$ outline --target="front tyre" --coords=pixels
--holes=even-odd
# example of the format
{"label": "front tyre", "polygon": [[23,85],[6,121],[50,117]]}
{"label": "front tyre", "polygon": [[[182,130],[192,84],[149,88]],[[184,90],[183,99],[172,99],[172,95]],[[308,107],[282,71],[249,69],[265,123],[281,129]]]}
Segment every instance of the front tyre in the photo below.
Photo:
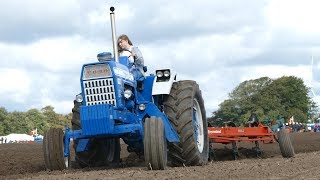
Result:
{"label": "front tyre", "polygon": [[66,169],[70,167],[70,153],[68,157],[64,157],[64,134],[61,128],[50,128],[49,130],[45,132],[43,140],[43,148],[45,163],[46,168],[50,170],[62,170]]}
{"label": "front tyre", "polygon": [[208,161],[209,147],[209,143],[207,125],[206,114],[204,106],[204,102],[202,96],[199,86],[195,81],[188,80],[186,81],[179,81],[174,83],[171,90],[170,94],[165,98],[164,103],[164,110],[170,122],[174,129],[177,133],[180,138],[180,143],[169,143],[169,156],[173,165],[186,165],[190,166],[199,165],[205,165]]}
{"label": "front tyre", "polygon": [[167,142],[164,131],[164,125],[162,119],[157,117],[152,116],[151,118],[147,118],[145,119],[144,130],[144,153],[145,161],[146,165],[149,170],[162,170],[166,169],[167,163]]}

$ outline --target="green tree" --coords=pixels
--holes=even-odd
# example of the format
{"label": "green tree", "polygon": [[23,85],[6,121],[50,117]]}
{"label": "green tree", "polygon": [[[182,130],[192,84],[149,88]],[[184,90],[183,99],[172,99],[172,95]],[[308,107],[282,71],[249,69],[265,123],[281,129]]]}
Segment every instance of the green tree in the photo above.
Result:
{"label": "green tree", "polygon": [[58,120],[58,114],[54,111],[54,107],[50,106],[47,106],[43,108],[42,107],[41,111],[46,118],[47,121],[51,123],[56,122],[54,121]]}
{"label": "green tree", "polygon": [[15,111],[15,112],[10,113],[8,117],[11,123],[10,123],[12,127],[14,127],[13,131],[10,132],[21,133],[28,133],[34,126],[33,122],[27,118],[25,113],[21,112],[19,112]]}
{"label": "green tree", "polygon": [[[257,103],[261,97],[260,91],[272,83],[271,79],[267,77],[263,77],[258,79],[254,80],[245,81],[239,84],[229,95],[230,98],[226,100],[219,105],[219,109],[215,112],[213,112],[213,119],[217,119],[219,118],[224,120],[222,121],[232,121],[239,125],[244,124],[250,116],[251,112],[255,112],[258,110],[263,112],[263,108]],[[257,115],[264,114],[261,113]]]}
{"label": "green tree", "polygon": [[0,135],[7,135],[11,133],[21,133],[25,134],[31,131],[35,128],[37,128],[39,134],[43,134],[45,130],[49,129],[50,127],[54,127],[63,128],[66,126],[70,127],[72,115],[71,113],[67,114],[68,115],[57,114],[52,106],[46,106],[40,110],[35,109],[31,109],[26,112],[19,112],[15,111],[13,112],[9,112],[4,108],[0,108]]}
{"label": "green tree", "polygon": [[47,106],[41,109],[41,110],[44,116],[46,121],[47,121],[49,125],[46,129],[42,129],[44,130],[49,129],[47,128],[51,127],[63,128],[68,125],[69,127],[71,120],[66,118],[70,116],[68,116],[62,115],[55,112],[53,107],[51,106]]}
{"label": "green tree", "polygon": [[296,121],[301,122],[307,122],[308,117],[307,116],[309,112],[310,108],[309,108],[313,103],[311,99],[308,95],[309,89],[304,84],[303,79],[292,76],[287,77],[285,76],[276,80],[269,86],[263,90],[262,94],[263,100],[269,97],[272,97],[274,103],[273,108],[271,104],[269,104],[268,107],[272,107],[272,110],[278,110],[281,115],[286,119],[290,118],[291,116],[295,116]]}
{"label": "green tree", "polygon": [[34,125],[30,131],[34,129],[35,128],[37,128],[38,132],[38,134],[43,134],[45,129],[47,129],[51,126],[50,125],[46,119],[46,116],[43,114],[37,109],[31,109],[26,112],[26,117],[27,115],[28,120],[32,121]]}
{"label": "green tree", "polygon": [[213,113],[213,117],[211,119],[215,120],[217,119],[225,121],[232,121],[239,125],[245,124],[252,113],[254,112],[259,115],[260,120],[269,119],[277,119],[278,115],[280,115],[286,119],[294,116],[297,121],[302,122],[306,122],[308,118],[307,115],[313,111],[317,107],[308,95],[309,89],[304,84],[302,79],[292,76],[285,76],[274,80],[267,77],[241,82],[229,95],[229,99],[226,100],[219,105],[219,109]]}
{"label": "green tree", "polygon": [[3,107],[1,107],[0,110],[0,135],[5,135],[4,130],[5,130],[4,123],[7,118],[8,114],[7,110]]}

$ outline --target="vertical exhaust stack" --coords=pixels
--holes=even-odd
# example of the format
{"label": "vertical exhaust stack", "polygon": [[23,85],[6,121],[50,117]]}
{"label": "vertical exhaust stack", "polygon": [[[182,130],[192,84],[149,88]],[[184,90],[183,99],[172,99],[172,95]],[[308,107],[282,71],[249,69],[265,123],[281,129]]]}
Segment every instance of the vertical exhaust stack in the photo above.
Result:
{"label": "vertical exhaust stack", "polygon": [[110,7],[110,9],[111,13],[110,11],[111,27],[112,34],[113,48],[114,58],[115,62],[118,62],[119,60],[118,49],[116,33],[115,22],[115,16],[114,12],[115,8],[114,7]]}

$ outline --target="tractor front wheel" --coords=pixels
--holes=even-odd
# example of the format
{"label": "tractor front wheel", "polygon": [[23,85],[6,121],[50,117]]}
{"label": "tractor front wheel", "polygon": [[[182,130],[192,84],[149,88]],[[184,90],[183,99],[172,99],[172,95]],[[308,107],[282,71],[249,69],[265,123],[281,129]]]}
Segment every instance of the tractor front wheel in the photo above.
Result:
{"label": "tractor front wheel", "polygon": [[144,153],[145,161],[146,165],[149,170],[162,170],[166,169],[167,163],[167,144],[164,132],[164,125],[162,120],[163,119],[152,116],[151,118],[147,118],[145,119],[144,132]]}
{"label": "tractor front wheel", "polygon": [[70,153],[68,157],[64,157],[64,134],[61,128],[50,128],[49,130],[45,132],[43,140],[43,148],[45,163],[46,168],[50,170],[61,170],[66,169],[70,167]]}

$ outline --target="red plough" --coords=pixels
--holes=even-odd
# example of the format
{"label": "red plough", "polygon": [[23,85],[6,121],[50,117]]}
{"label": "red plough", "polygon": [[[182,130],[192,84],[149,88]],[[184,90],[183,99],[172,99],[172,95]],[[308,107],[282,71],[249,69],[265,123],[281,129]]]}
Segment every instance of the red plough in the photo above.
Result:
{"label": "red plough", "polygon": [[238,148],[238,143],[243,141],[250,142],[254,142],[256,147],[252,148],[257,152],[257,156],[261,155],[261,151],[259,146],[259,142],[268,143],[272,143],[276,141],[279,142],[280,149],[283,157],[294,157],[294,151],[288,132],[284,129],[279,130],[277,133],[272,131],[269,126],[263,126],[260,122],[257,126],[251,127],[232,127],[228,126],[222,127],[208,127],[208,134],[210,142],[210,154],[209,156],[211,160],[216,158],[213,149],[213,144],[216,143],[228,144],[232,144],[233,152],[233,158],[236,159],[239,157]]}

